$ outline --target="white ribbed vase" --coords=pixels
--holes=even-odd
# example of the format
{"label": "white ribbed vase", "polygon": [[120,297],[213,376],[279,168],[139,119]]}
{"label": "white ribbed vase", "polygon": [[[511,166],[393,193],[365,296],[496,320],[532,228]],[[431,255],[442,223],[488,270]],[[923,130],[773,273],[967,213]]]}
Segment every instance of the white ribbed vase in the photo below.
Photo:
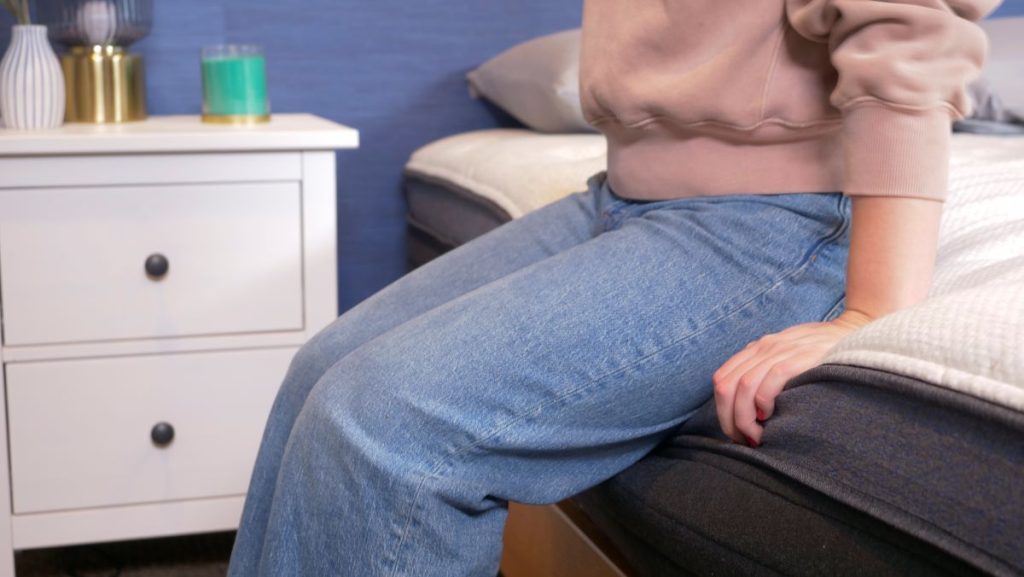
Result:
{"label": "white ribbed vase", "polygon": [[47,27],[40,25],[15,25],[12,31],[11,43],[0,65],[0,113],[7,128],[22,130],[34,130],[58,127],[63,123],[65,114],[65,83],[60,63],[47,38]]}

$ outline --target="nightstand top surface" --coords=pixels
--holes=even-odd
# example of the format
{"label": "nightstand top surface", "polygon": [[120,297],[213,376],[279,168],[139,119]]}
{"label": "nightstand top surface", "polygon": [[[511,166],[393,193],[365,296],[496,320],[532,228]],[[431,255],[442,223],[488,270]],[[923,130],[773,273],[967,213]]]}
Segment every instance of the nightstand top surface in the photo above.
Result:
{"label": "nightstand top surface", "polygon": [[324,150],[358,148],[360,134],[356,130],[310,114],[274,114],[268,123],[242,127],[202,123],[199,116],[152,116],[145,121],[120,124],[95,125],[91,124],[66,124],[58,129],[35,131],[0,130],[0,156],[193,152],[239,151]]}

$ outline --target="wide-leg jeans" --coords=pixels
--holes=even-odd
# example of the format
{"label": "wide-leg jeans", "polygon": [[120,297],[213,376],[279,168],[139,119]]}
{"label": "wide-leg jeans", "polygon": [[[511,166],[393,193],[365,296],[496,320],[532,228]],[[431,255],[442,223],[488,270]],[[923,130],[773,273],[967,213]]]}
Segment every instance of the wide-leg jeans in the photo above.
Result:
{"label": "wide-leg jeans", "polygon": [[553,503],[596,485],[639,460],[712,396],[712,374],[723,362],[753,340],[796,324],[828,320],[842,311],[850,222],[850,200],[839,193],[744,195],[641,202],[616,197],[602,174],[589,180],[589,189],[503,226],[414,271],[340,317],[297,352],[269,416],[231,561],[230,576],[493,577],[497,571],[508,502]]}

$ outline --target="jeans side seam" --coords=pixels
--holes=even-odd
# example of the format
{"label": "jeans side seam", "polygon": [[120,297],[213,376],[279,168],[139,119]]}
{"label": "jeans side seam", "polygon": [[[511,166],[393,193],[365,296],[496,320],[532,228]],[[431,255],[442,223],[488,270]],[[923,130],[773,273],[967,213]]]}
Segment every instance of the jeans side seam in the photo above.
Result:
{"label": "jeans side seam", "polygon": [[[848,198],[844,196],[839,196],[837,208],[837,213],[841,220],[840,224],[826,240],[822,245],[826,244],[837,239],[845,233],[850,228],[850,217],[843,207],[845,203],[849,202]],[[846,296],[845,289],[843,293],[839,298],[824,316],[821,322],[827,322],[833,320],[841,311],[845,306]]]}
{"label": "jeans side seam", "polygon": [[837,301],[826,314],[823,318],[821,322],[828,322],[832,320],[839,315],[845,304],[845,294],[837,300]]}
{"label": "jeans side seam", "polygon": [[811,263],[811,257],[820,252],[824,246],[838,239],[846,232],[850,225],[850,219],[842,208],[843,199],[841,196],[837,202],[836,211],[839,218],[839,223],[826,235],[818,240],[815,244],[804,257],[805,265]]}
{"label": "jeans side seam", "polygon": [[[593,379],[584,384],[566,391],[559,395],[521,412],[502,425],[481,436],[475,441],[460,448],[431,468],[429,473],[422,476],[415,488],[410,510],[416,509],[423,489],[429,480],[440,478],[442,469],[447,465],[452,465],[475,448],[506,431],[532,414],[562,401],[576,394],[588,390],[606,380],[630,369],[713,328],[722,322],[745,310],[753,303],[774,290],[809,267],[814,261],[809,257],[815,254],[828,242],[839,236],[845,224],[841,223],[835,230],[815,245],[810,253],[806,255],[803,263],[780,278],[774,283],[745,301],[734,309],[709,322],[702,327],[672,341],[664,346],[625,365]],[[400,539],[395,551],[395,570],[389,573],[389,577],[398,577],[397,566],[397,555],[406,541],[407,533],[413,518],[411,514],[400,532]]]}

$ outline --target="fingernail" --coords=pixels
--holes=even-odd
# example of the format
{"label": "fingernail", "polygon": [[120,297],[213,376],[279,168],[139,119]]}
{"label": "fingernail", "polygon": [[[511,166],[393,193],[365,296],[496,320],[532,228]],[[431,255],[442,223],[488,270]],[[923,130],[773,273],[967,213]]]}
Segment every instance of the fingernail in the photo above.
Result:
{"label": "fingernail", "polygon": [[764,412],[760,409],[756,409],[756,417],[758,421],[762,421],[766,420],[766,416]]}
{"label": "fingernail", "polygon": [[748,445],[752,448],[757,448],[759,447],[759,443],[758,443],[748,436],[745,436]]}

